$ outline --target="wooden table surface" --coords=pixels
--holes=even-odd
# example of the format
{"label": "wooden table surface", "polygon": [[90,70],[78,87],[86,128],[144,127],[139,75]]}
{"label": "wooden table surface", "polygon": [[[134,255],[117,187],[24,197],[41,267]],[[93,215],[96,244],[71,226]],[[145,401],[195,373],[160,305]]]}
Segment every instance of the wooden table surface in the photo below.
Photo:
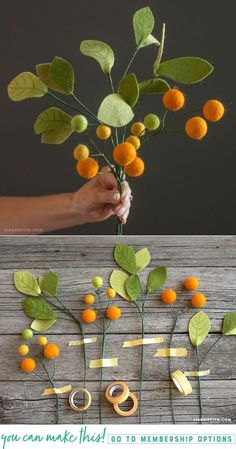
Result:
{"label": "wooden table surface", "polygon": [[[20,335],[22,330],[31,323],[22,310],[22,295],[15,290],[12,280],[13,271],[28,270],[39,276],[49,269],[56,271],[60,278],[59,295],[75,314],[80,315],[84,307],[83,296],[91,291],[90,280],[96,275],[102,276],[107,284],[110,273],[115,266],[113,259],[114,244],[120,241],[133,245],[136,251],[143,247],[148,247],[152,256],[151,266],[167,265],[169,278],[166,286],[177,291],[181,308],[189,305],[189,294],[183,291],[182,284],[184,278],[193,274],[199,277],[202,291],[208,299],[204,310],[210,317],[212,324],[210,335],[200,348],[202,354],[217,339],[221,329],[222,318],[228,312],[236,310],[236,236],[134,236],[122,237],[104,236],[52,236],[28,237],[0,237],[0,423],[5,424],[39,424],[55,422],[55,397],[41,397],[42,389],[49,387],[31,374],[26,375],[20,371],[17,349],[22,341]],[[211,353],[203,368],[211,368],[211,374],[201,380],[203,392],[204,417],[211,423],[236,423],[236,337],[224,337]],[[139,381],[140,347],[122,349],[123,340],[140,338],[140,324],[136,308],[129,303],[119,298],[114,302],[121,307],[123,316],[119,321],[111,324],[108,333],[106,357],[119,356],[119,367],[104,369],[104,387],[113,380],[120,379],[127,382],[131,391],[139,393]],[[171,423],[170,388],[167,359],[152,358],[156,348],[149,344],[145,349],[144,375],[142,409],[143,413],[143,423]],[[79,338],[76,324],[59,320],[47,333],[50,340],[59,343],[62,353],[56,364],[56,386],[71,384],[75,387],[82,384],[83,362],[81,347],[68,347],[68,341]],[[173,319],[169,309],[160,300],[160,293],[152,295],[147,301],[146,312],[146,336],[163,335],[166,344],[157,347],[167,346]],[[188,321],[197,310],[190,308],[179,319],[173,345],[188,348],[188,358],[171,359],[172,369],[195,370],[195,353],[189,342],[187,331]],[[199,415],[197,380],[191,379],[193,393],[184,399],[172,384],[176,423],[195,423]],[[99,380],[100,370],[89,369],[87,386],[94,399],[85,419],[86,423],[98,423]],[[103,424],[138,423],[137,414],[129,418],[122,418],[116,415],[111,405],[104,399],[102,410]],[[61,410],[61,423],[81,423],[81,416],[69,408],[67,396],[63,394],[60,398]],[[98,342],[87,346],[89,359],[100,358],[100,336]],[[85,332],[95,336],[99,331],[95,326],[87,327]],[[149,270],[143,272],[144,278]]]}

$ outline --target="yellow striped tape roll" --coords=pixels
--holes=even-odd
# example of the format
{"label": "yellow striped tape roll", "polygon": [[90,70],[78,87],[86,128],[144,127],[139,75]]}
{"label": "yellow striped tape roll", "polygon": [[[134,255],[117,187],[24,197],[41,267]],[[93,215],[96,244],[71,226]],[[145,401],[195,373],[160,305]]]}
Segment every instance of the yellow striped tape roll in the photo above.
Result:
{"label": "yellow striped tape roll", "polygon": [[175,371],[171,373],[171,377],[176,387],[180,392],[182,394],[185,396],[187,396],[192,392],[192,388],[190,383],[187,378],[182,371],[178,370]]}

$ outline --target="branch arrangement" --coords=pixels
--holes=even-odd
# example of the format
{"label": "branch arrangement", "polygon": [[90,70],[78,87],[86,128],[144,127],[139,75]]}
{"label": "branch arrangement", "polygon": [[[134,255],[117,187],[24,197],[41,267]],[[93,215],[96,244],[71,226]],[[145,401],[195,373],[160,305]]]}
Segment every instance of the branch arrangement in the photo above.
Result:
{"label": "branch arrangement", "polygon": [[[72,115],[57,107],[53,106],[40,113],[34,124],[34,132],[41,135],[42,144],[62,144],[74,133],[84,136],[83,141],[78,143],[74,150],[74,156],[77,161],[76,169],[79,175],[86,179],[91,179],[99,173],[101,162],[107,165],[116,178],[120,193],[122,193],[124,176],[139,177],[144,173],[145,167],[144,159],[140,155],[140,151],[146,142],[162,133],[175,132],[185,132],[188,137],[199,141],[206,135],[208,128],[207,122],[215,122],[221,119],[224,114],[224,106],[218,99],[210,99],[195,109],[186,110],[182,116],[182,125],[178,129],[167,124],[167,112],[174,113],[184,108],[187,103],[184,92],[175,86],[177,84],[194,84],[202,81],[213,72],[213,66],[207,61],[198,57],[180,57],[163,61],[165,38],[165,24],[162,25],[160,41],[153,35],[155,20],[152,11],[148,6],[136,11],[133,17],[133,25],[135,40],[135,47],[132,55],[117,86],[113,85],[112,72],[115,61],[115,56],[111,47],[106,43],[96,40],[83,40],[80,46],[81,53],[96,60],[99,64],[106,78],[109,91],[106,97],[102,100],[97,113],[93,112],[81,99],[75,91],[75,79],[74,70],[70,62],[57,56],[50,62],[38,64],[36,68],[36,74],[29,72],[22,72],[12,80],[8,87],[8,94],[11,100],[16,101],[32,98],[48,96],[63,107],[72,111]],[[134,60],[147,46],[154,46],[157,50],[150,79],[142,81],[142,75],[138,76],[130,70]],[[145,114],[142,122],[136,120],[136,107],[148,95],[158,95],[161,99],[157,112]],[[117,234],[122,234],[122,224],[118,221],[116,229]],[[102,146],[100,141],[108,141],[110,145]],[[172,80],[175,85],[171,86],[168,80]],[[189,115],[188,120],[184,117]]]}

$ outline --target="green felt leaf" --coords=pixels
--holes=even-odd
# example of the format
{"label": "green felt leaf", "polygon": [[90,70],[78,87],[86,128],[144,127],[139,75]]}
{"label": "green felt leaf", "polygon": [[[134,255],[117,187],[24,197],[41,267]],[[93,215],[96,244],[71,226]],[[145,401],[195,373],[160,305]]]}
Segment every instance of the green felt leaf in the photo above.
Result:
{"label": "green felt leaf", "polygon": [[199,82],[206,78],[213,70],[213,66],[205,60],[197,57],[181,57],[166,61],[161,63],[156,73],[154,74],[164,76],[182,84],[191,84]]}
{"label": "green felt leaf", "polygon": [[68,129],[58,129],[51,131],[47,131],[42,134],[41,141],[44,144],[61,144],[65,142],[70,136],[72,134],[72,130]]}
{"label": "green felt leaf", "polygon": [[149,250],[146,248],[144,248],[140,250],[135,254],[136,262],[136,266],[138,271],[140,271],[147,267],[149,265],[151,258],[151,256]]}
{"label": "green felt leaf", "polygon": [[101,122],[114,127],[121,127],[126,125],[133,119],[134,115],[131,107],[124,100],[119,94],[109,94],[103,101],[100,106],[98,113],[98,118]]}
{"label": "green felt leaf", "polygon": [[137,46],[141,46],[144,42],[149,36],[152,33],[155,23],[154,17],[150,8],[148,7],[144,7],[136,12],[134,15],[133,20],[133,24],[135,36],[135,39]]}
{"label": "green felt leaf", "polygon": [[110,73],[112,68],[114,64],[115,59],[113,51],[110,46],[105,43],[101,41],[95,40],[83,40],[80,46],[80,50],[83,55],[92,57],[93,58],[99,63],[102,69],[102,70],[105,74]]}
{"label": "green felt leaf", "polygon": [[126,290],[126,282],[129,278],[129,275],[128,275],[122,271],[118,270],[113,270],[113,271],[110,277],[110,283],[111,287],[115,290],[117,294],[128,301],[131,301],[131,299],[128,294]]}
{"label": "green felt leaf", "polygon": [[230,335],[236,335],[236,312],[232,312],[224,316],[222,333],[227,336]]}
{"label": "green felt leaf", "polygon": [[148,280],[147,288],[148,292],[152,293],[159,289],[163,286],[166,281],[167,277],[167,271],[165,267],[163,266],[159,267],[158,267],[151,271],[149,275]]}
{"label": "green felt leaf", "polygon": [[10,99],[14,101],[20,101],[26,99],[39,97],[43,97],[47,93],[48,89],[46,85],[38,78],[30,72],[23,72],[17,76],[12,80],[8,86],[8,94]]}
{"label": "green felt leaf", "polygon": [[115,247],[114,254],[114,258],[117,264],[126,271],[131,274],[137,274],[136,259],[135,253],[131,247],[125,244],[117,244]]}
{"label": "green felt leaf", "polygon": [[137,79],[134,73],[132,73],[127,75],[119,82],[118,92],[125,101],[133,108],[136,103],[137,103],[139,96],[139,87]]}
{"label": "green felt leaf", "polygon": [[64,89],[61,89],[55,82],[50,79],[49,75],[50,71],[51,63],[44,63],[36,65],[36,72],[38,76],[38,78],[46,84],[48,88],[55,91],[60,93],[64,93]]}
{"label": "green felt leaf", "polygon": [[73,93],[74,87],[74,71],[72,66],[69,62],[64,59],[59,57],[55,57],[52,62],[50,66],[49,72],[49,76],[50,80],[58,86],[63,93],[69,95]]}
{"label": "green felt leaf", "polygon": [[15,272],[14,275],[14,284],[16,289],[20,292],[29,295],[34,296],[38,296],[41,292],[41,290],[35,277],[32,273],[24,271],[19,271],[21,272]]}
{"label": "green felt leaf", "polygon": [[66,129],[71,131],[71,121],[72,117],[60,109],[56,107],[50,107],[39,114],[34,124],[34,130],[36,134],[40,134],[47,131],[53,131],[57,129],[62,129],[62,130]]}
{"label": "green felt leaf", "polygon": [[54,297],[56,294],[57,296],[57,291],[59,280],[57,274],[51,271],[49,271],[42,279],[42,291],[48,295]]}
{"label": "green felt leaf", "polygon": [[141,45],[142,48],[147,46],[154,45],[155,45],[159,46],[160,44],[160,43],[151,33],[143,42]]}
{"label": "green felt leaf", "polygon": [[44,320],[38,319],[34,319],[34,320],[31,324],[31,329],[32,329],[37,332],[42,333],[49,329],[56,321],[56,319]]}
{"label": "green felt leaf", "polygon": [[170,89],[170,85],[164,80],[156,78],[152,78],[154,79],[147,80],[139,83],[139,85],[140,93],[145,94],[162,94],[169,90]]}
{"label": "green felt leaf", "polygon": [[191,343],[195,346],[199,346],[205,339],[210,331],[211,325],[209,318],[205,313],[201,311],[194,315],[189,322],[189,337],[191,341]]}
{"label": "green felt leaf", "polygon": [[161,40],[157,55],[156,59],[154,63],[153,69],[154,75],[157,75],[160,64],[163,56],[165,41],[165,29],[166,31],[165,23],[163,23],[162,26],[162,31]]}
{"label": "green felt leaf", "polygon": [[42,299],[38,299],[29,297],[23,301],[23,308],[26,315],[30,317],[35,319],[48,320],[54,320],[58,319],[56,314],[53,310],[47,303],[47,302]]}
{"label": "green felt leaf", "polygon": [[141,291],[141,289],[139,279],[137,275],[131,275],[127,280],[125,284],[125,287],[128,294],[132,301],[136,301]]}

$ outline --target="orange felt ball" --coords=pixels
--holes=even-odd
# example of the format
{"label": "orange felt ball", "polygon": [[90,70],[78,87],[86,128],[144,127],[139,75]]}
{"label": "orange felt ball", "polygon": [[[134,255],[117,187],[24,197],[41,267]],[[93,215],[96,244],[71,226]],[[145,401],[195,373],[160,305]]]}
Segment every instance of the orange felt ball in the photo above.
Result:
{"label": "orange felt ball", "polygon": [[94,322],[96,319],[96,312],[92,309],[87,309],[83,311],[82,316],[82,320],[83,322],[88,324]]}
{"label": "orange felt ball", "polygon": [[199,140],[203,138],[206,135],[208,128],[206,121],[202,118],[197,116],[195,117],[193,117],[188,120],[185,125],[185,131],[188,136],[189,137],[193,139]]}
{"label": "orange felt ball", "polygon": [[206,299],[204,295],[200,293],[197,293],[192,296],[191,301],[193,306],[198,308],[203,307],[204,307],[206,303]]}
{"label": "orange felt ball", "polygon": [[111,306],[107,308],[106,313],[107,318],[111,320],[116,320],[120,318],[121,316],[121,311],[119,307],[113,306]]}
{"label": "orange felt ball", "polygon": [[225,111],[224,106],[221,102],[215,99],[211,99],[213,100],[209,100],[204,104],[203,109],[203,114],[205,118],[209,121],[215,122],[220,120],[223,116]]}
{"label": "orange felt ball", "polygon": [[186,278],[184,282],[184,286],[186,290],[191,291],[192,291],[196,290],[199,286],[199,280],[195,277],[191,276],[191,277]]}
{"label": "orange felt ball", "polygon": [[97,174],[99,169],[99,166],[97,162],[94,158],[88,157],[89,158],[78,161],[76,168],[79,175],[84,178],[86,179],[90,179],[94,178]]}
{"label": "orange felt ball", "polygon": [[171,304],[175,302],[177,298],[176,292],[173,290],[170,289],[168,290],[163,291],[161,297],[162,301],[166,303]]}
{"label": "orange felt ball", "polygon": [[139,157],[136,157],[131,163],[125,166],[125,173],[130,176],[133,177],[137,177],[142,175],[144,171],[145,167],[144,161]]}
{"label": "orange felt ball", "polygon": [[44,357],[48,359],[53,359],[57,358],[60,354],[60,350],[58,346],[56,344],[52,343],[48,343],[44,348]]}
{"label": "orange felt ball", "polygon": [[21,367],[22,371],[27,372],[25,373],[29,373],[35,370],[36,366],[36,364],[34,360],[35,359],[30,358],[26,358],[21,361]]}
{"label": "orange felt ball", "polygon": [[115,147],[113,151],[113,158],[117,164],[124,166],[131,163],[135,158],[136,156],[136,151],[134,146],[129,142],[123,142]]}
{"label": "orange felt ball", "polygon": [[175,88],[168,90],[163,96],[163,103],[166,109],[167,109],[174,112],[180,109],[184,106],[185,102],[185,98],[183,93],[179,90]]}

